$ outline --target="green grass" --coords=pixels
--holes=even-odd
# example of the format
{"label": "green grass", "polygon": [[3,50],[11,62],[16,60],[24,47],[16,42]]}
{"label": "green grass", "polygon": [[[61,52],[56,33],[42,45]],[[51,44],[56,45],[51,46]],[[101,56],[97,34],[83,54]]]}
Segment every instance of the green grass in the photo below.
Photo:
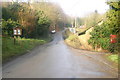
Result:
{"label": "green grass", "polygon": [[70,35],[67,39],[71,41],[74,41],[77,37],[77,39],[79,38],[75,35]]}
{"label": "green grass", "polygon": [[63,38],[66,39],[71,35],[73,34],[68,30],[70,29],[67,29],[63,34]]}
{"label": "green grass", "polygon": [[116,62],[117,63],[120,58],[119,59],[118,54],[114,54],[107,57],[112,61]]}
{"label": "green grass", "polygon": [[26,38],[19,39],[21,38],[17,39],[16,38],[16,42],[14,45],[14,39],[12,38],[5,37],[3,38],[2,39],[2,59],[3,63],[11,59],[16,56],[18,56],[24,54],[29,50],[30,50],[39,45],[46,43],[51,39],[47,38],[49,39],[24,39]]}
{"label": "green grass", "polygon": [[77,48],[79,49],[80,45],[81,45],[77,35],[76,35],[72,33],[68,30],[66,30],[63,34],[66,44],[72,47]]}

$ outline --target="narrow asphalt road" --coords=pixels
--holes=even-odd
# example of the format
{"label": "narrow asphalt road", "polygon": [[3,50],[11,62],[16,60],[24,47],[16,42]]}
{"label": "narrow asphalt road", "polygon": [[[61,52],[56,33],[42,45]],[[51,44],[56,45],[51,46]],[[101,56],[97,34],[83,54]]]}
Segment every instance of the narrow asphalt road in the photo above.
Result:
{"label": "narrow asphalt road", "polygon": [[117,78],[118,76],[117,72],[116,70],[112,68],[112,65],[108,65],[96,58],[96,59],[89,56],[94,55],[101,54],[99,53],[82,50],[77,50],[69,47],[65,44],[63,38],[62,39],[62,34],[63,33],[59,32],[55,34],[54,35],[54,39],[53,41],[49,43],[38,47],[26,54],[8,63],[3,66],[3,78]]}

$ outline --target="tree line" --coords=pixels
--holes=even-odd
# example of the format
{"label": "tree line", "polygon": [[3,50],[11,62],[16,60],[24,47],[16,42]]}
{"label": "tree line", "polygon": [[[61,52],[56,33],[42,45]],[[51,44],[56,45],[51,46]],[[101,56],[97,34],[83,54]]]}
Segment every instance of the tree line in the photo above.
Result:
{"label": "tree line", "polygon": [[3,7],[2,5],[2,31],[3,35],[12,36],[13,36],[13,28],[19,26],[17,27],[21,27],[23,30],[23,35],[20,37],[33,38],[37,38],[41,36],[47,36],[51,33],[48,32],[50,32],[49,28],[51,27],[53,28],[57,27],[61,29],[66,25],[69,24],[69,23],[66,17],[67,17],[64,13],[60,6],[56,5],[58,4],[48,2],[32,3],[33,4],[29,3],[22,2],[20,3],[15,2],[13,3],[2,3]]}

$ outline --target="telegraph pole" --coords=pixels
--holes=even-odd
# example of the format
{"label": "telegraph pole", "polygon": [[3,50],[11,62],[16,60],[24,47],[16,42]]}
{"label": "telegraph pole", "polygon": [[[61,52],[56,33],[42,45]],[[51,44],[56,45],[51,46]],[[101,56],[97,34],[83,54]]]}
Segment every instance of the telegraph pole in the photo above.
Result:
{"label": "telegraph pole", "polygon": [[75,18],[75,29],[77,27],[76,16]]}

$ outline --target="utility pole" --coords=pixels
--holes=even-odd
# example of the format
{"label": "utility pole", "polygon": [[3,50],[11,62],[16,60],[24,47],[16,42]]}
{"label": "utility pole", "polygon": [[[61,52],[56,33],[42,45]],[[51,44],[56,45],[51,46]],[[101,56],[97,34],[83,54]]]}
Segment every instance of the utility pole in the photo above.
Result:
{"label": "utility pole", "polygon": [[[74,20],[73,17],[71,17],[71,24],[72,24],[72,28],[74,27]],[[71,15],[72,16],[72,15]]]}
{"label": "utility pole", "polygon": [[75,18],[75,29],[77,27],[76,16]]}

